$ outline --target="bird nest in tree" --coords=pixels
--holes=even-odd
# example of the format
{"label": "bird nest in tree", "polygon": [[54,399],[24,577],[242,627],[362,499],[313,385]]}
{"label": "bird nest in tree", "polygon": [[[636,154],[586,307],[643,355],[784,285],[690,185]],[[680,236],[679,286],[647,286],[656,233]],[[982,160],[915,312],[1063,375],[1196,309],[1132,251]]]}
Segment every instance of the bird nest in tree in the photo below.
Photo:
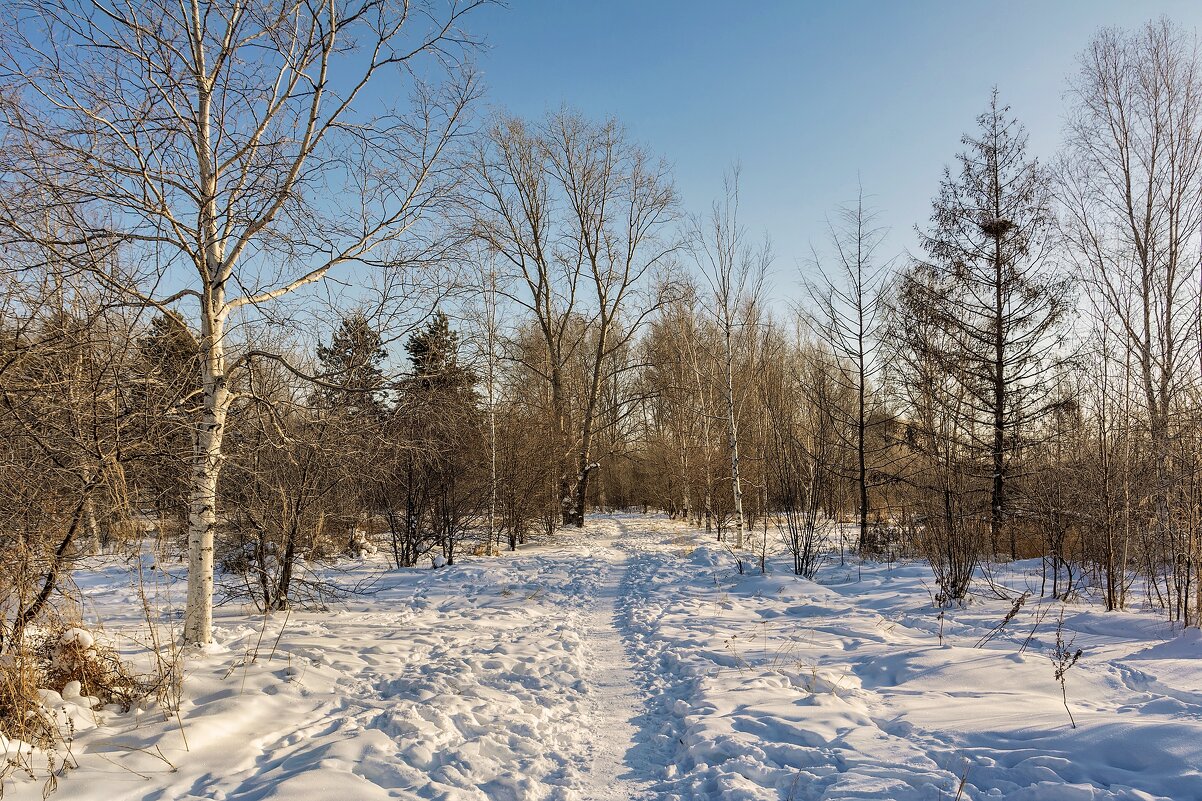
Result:
{"label": "bird nest in tree", "polygon": [[1015,227],[1014,223],[1007,219],[997,218],[988,219],[980,223],[981,230],[988,236],[995,239],[1001,238],[1003,236]]}

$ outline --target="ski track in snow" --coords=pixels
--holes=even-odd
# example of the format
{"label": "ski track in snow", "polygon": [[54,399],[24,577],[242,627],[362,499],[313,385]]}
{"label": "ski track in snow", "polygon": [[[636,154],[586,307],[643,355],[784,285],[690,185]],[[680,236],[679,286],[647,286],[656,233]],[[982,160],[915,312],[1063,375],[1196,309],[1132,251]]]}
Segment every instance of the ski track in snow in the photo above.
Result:
{"label": "ski track in snow", "polygon": [[[835,801],[962,799],[1130,801],[1202,799],[1202,638],[1168,631],[1155,614],[1105,614],[1090,606],[1068,606],[1064,628],[1087,653],[1066,679],[1079,728],[1070,730],[1047,655],[1054,641],[1054,622],[1035,629],[1035,601],[985,648],[972,647],[1009,610],[1009,602],[981,600],[938,621],[923,588],[929,574],[925,565],[828,566],[814,583],[780,572],[738,576],[728,552],[681,524],[647,515],[596,516],[584,532],[564,531],[551,542],[493,559],[473,558],[440,570],[382,571],[367,563],[353,568],[363,579],[378,572],[376,589],[325,612],[298,612],[266,623],[237,609],[221,610],[217,646],[191,658],[179,721],[154,710],[83,717],[72,750],[79,767],[60,778],[60,797],[90,801],[203,798],[219,801],[405,799],[468,801]],[[77,577],[111,634],[135,625],[136,593],[122,568],[110,566]],[[40,798],[40,783],[10,777],[5,798]]]}

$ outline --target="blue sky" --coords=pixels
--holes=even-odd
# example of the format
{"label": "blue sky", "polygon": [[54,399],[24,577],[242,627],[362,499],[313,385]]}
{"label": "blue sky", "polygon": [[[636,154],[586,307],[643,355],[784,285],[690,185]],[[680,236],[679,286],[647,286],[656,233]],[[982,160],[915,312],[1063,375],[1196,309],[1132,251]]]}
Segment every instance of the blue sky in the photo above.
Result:
{"label": "blue sky", "polygon": [[1029,131],[1032,153],[1048,159],[1060,143],[1066,77],[1075,70],[1075,58],[1100,26],[1132,27],[1164,14],[1190,29],[1202,27],[1202,0],[1046,0],[962,0],[802,2],[715,2],[711,0],[579,0],[513,0],[508,7],[486,8],[471,25],[487,37],[489,47],[476,58],[488,88],[488,102],[533,117],[566,103],[597,117],[617,115],[637,139],[672,162],[686,207],[700,212],[720,191],[723,168],[738,160],[742,166],[744,221],[755,234],[770,233],[776,254],[775,285],[787,294],[798,264],[808,259],[811,243],[822,246],[827,212],[854,197],[860,180],[892,232],[886,246],[890,253],[914,247],[913,225],[925,222],[943,166],[951,161],[995,84]]}

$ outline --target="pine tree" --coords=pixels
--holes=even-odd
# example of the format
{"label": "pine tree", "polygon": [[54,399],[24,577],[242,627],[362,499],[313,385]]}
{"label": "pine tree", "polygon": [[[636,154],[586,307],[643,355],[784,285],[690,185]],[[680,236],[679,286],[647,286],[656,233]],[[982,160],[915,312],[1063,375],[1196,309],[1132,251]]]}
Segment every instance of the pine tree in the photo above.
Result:
{"label": "pine tree", "polygon": [[459,361],[459,334],[451,329],[448,316],[437,310],[427,325],[409,337],[405,344],[414,376],[424,389],[457,390],[471,387],[475,378]]}
{"label": "pine tree", "polygon": [[419,530],[424,527],[432,532],[448,563],[453,565],[457,545],[470,526],[482,499],[481,465],[478,456],[483,447],[483,429],[473,373],[459,362],[459,335],[451,327],[446,315],[437,311],[427,324],[409,337],[404,346],[412,367],[412,375],[402,383],[398,401],[399,417],[403,420],[402,437],[409,446],[405,457],[407,497],[425,499],[423,511],[410,504],[408,517],[426,518],[408,521],[408,529]]}
{"label": "pine tree", "polygon": [[183,525],[186,516],[189,469],[186,456],[193,446],[190,426],[200,406],[201,374],[199,347],[193,334],[179,313],[168,311],[153,318],[142,336],[137,339],[138,359],[136,363],[140,401],[148,412],[145,435],[153,445],[153,453],[141,463],[142,477],[161,517],[176,516]]}
{"label": "pine tree", "polygon": [[381,412],[384,405],[385,380],[381,366],[387,355],[380,334],[362,312],[356,312],[344,318],[328,346],[320,345],[316,352],[321,365],[320,378],[323,386],[318,394],[318,402],[330,408],[339,408],[351,414]]}
{"label": "pine tree", "polygon": [[167,312],[156,316],[151,320],[146,332],[138,341],[138,347],[150,379],[159,385],[177,395],[192,395],[200,386],[199,350],[195,338],[181,317],[176,312]]}

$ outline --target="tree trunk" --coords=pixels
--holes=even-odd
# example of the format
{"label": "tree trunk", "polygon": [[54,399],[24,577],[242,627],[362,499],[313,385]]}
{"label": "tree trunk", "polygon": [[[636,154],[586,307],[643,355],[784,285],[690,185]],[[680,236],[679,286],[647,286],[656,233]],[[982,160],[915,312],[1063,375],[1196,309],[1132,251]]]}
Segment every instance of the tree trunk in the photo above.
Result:
{"label": "tree trunk", "polygon": [[733,356],[730,327],[730,322],[727,320],[725,337],[726,343],[726,376],[725,396],[727,411],[728,440],[731,456],[731,471],[735,534],[735,549],[743,548],[744,520],[739,465],[738,434],[733,391]]}
{"label": "tree trunk", "polygon": [[[573,486],[569,473],[569,466],[572,461],[570,444],[568,415],[563,394],[563,382],[561,369],[557,365],[553,365],[551,371],[551,394],[552,407],[556,420],[558,441],[557,446],[560,450],[560,473],[558,481],[558,491],[560,503],[560,517],[562,526],[575,524],[576,516]],[[547,338],[548,348],[553,362],[558,361],[558,353],[552,340]]]}
{"label": "tree trunk", "polygon": [[[1004,473],[1005,419],[1005,402],[1006,392],[1003,285],[1004,279],[1001,246],[1001,231],[995,236],[994,267],[995,294],[994,303],[994,361],[992,465],[991,518],[991,531],[992,551],[997,552],[1004,523],[1005,490]],[[1011,560],[1017,560],[1016,532],[1011,526],[1009,546]]]}
{"label": "tree trunk", "polygon": [[0,653],[20,644],[25,630],[41,611],[55,590],[59,589],[59,577],[69,569],[70,551],[75,542],[84,514],[84,509],[95,484],[95,479],[90,479],[83,487],[81,497],[74,510],[66,532],[56,549],[44,576],[41,589],[29,605],[24,605],[22,598],[14,617],[12,625],[7,637],[3,637],[4,631],[0,628]]}
{"label": "tree trunk", "polygon": [[573,524],[582,528],[585,523],[585,512],[587,504],[587,487],[589,476],[594,467],[591,461],[591,448],[596,410],[601,388],[606,347],[608,342],[608,323],[603,321],[597,336],[597,344],[590,383],[582,422],[581,443],[579,454],[575,506]]}
{"label": "tree trunk", "polygon": [[862,555],[868,543],[868,532],[869,502],[866,463],[866,373],[863,350],[863,320],[861,311],[860,316],[860,340],[858,402],[857,435],[857,476],[859,495],[859,550]]}
{"label": "tree trunk", "polygon": [[[212,87],[207,80],[201,79],[197,91],[197,171],[200,190],[198,232],[202,238],[203,264],[199,272],[205,281],[200,312],[201,316],[200,349],[203,408],[195,435],[189,504],[188,541],[189,557],[184,639],[186,643],[208,645],[212,638],[212,609],[214,554],[214,536],[217,519],[217,486],[223,459],[222,446],[225,423],[230,401],[226,375],[224,325],[228,311],[225,307],[225,282],[229,275],[219,224],[216,200],[219,176],[212,154]],[[203,67],[204,51],[198,43],[195,55]]]}
{"label": "tree trunk", "polygon": [[[214,536],[217,520],[217,486],[223,459],[222,446],[225,423],[230,401],[225,373],[224,334],[224,320],[218,315],[206,315],[202,345],[202,361],[203,411],[195,435],[189,506],[188,539],[188,580],[184,635],[185,643],[207,645],[212,640],[212,607],[214,556]],[[214,300],[220,303],[220,292]]]}

